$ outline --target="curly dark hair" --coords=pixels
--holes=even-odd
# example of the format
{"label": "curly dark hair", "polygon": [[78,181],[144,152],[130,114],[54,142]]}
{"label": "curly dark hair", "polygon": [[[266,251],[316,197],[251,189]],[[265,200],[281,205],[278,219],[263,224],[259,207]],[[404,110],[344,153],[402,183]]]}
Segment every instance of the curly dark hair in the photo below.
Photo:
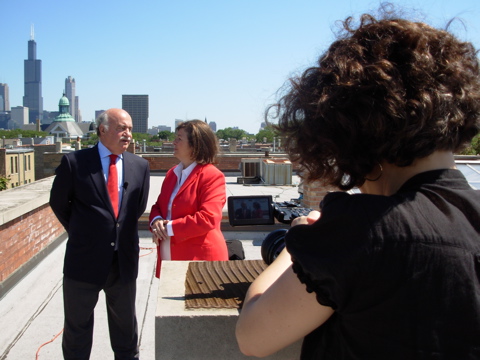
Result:
{"label": "curly dark hair", "polygon": [[189,144],[192,148],[192,157],[198,164],[211,164],[215,163],[219,150],[218,141],[216,135],[207,123],[197,119],[183,122],[176,127],[176,131],[183,129],[187,135]]}
{"label": "curly dark hair", "polygon": [[304,71],[301,76],[290,79],[287,93],[275,104],[270,106],[266,113],[267,121],[272,117],[279,120],[275,127],[284,137],[284,145],[291,159],[298,162],[303,167],[305,180],[320,180],[344,190],[363,185],[366,177],[379,162],[383,161],[400,166],[410,166],[415,159],[425,157],[438,150],[458,152],[478,133],[480,122],[480,87],[479,66],[476,51],[471,43],[460,41],[448,31],[435,29],[423,23],[396,18],[390,14],[378,20],[373,15],[363,14],[360,19],[358,27],[354,27],[354,19],[350,17],[343,21],[343,29],[337,39],[319,59],[317,65]]}

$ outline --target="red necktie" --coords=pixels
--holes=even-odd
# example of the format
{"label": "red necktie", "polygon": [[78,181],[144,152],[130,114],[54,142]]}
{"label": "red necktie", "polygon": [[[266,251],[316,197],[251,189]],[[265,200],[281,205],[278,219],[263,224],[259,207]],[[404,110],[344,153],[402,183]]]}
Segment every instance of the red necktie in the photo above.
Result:
{"label": "red necktie", "polygon": [[107,186],[108,191],[115,216],[116,218],[118,215],[118,176],[117,172],[116,163],[117,155],[112,154],[109,155],[110,159],[109,171],[108,175]]}

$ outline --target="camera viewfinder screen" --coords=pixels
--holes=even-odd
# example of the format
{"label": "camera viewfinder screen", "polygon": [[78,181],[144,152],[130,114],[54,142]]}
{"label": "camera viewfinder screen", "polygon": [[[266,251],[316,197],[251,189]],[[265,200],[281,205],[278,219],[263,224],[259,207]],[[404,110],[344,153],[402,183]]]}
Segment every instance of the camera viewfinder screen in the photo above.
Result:
{"label": "camera viewfinder screen", "polygon": [[228,199],[228,207],[229,221],[231,226],[246,225],[268,225],[274,223],[272,202],[272,198],[269,194],[265,196],[230,196]]}

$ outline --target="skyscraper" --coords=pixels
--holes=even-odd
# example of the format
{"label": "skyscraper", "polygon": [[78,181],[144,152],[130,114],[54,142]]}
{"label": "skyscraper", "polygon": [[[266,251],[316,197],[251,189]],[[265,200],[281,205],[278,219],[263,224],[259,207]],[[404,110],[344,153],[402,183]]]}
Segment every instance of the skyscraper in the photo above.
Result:
{"label": "skyscraper", "polygon": [[29,123],[36,123],[36,119],[39,119],[42,123],[43,115],[43,100],[42,93],[41,70],[41,60],[36,59],[36,43],[34,39],[34,29],[32,24],[30,40],[28,42],[28,59],[24,61],[24,89],[23,106],[29,108]]}
{"label": "skyscraper", "polygon": [[0,111],[10,111],[9,93],[9,89],[8,84],[4,83],[0,83]]}
{"label": "skyscraper", "polygon": [[75,79],[70,76],[68,76],[65,80],[65,95],[69,101],[70,107],[69,113],[77,122],[78,120],[76,117],[76,105],[75,96],[76,98],[75,89]]}
{"label": "skyscraper", "polygon": [[217,126],[216,122],[211,121],[210,123],[209,121],[209,125],[212,130],[212,131],[216,132],[217,130]]}
{"label": "skyscraper", "polygon": [[140,133],[147,133],[149,112],[148,95],[122,95],[122,109],[128,112],[132,118],[133,126],[133,132]]}

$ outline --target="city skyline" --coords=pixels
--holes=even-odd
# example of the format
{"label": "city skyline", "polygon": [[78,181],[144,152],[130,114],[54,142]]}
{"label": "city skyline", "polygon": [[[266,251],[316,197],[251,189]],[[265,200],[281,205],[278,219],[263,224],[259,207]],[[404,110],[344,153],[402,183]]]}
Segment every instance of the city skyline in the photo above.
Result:
{"label": "city skyline", "polygon": [[[208,1],[200,3],[189,0],[180,3],[140,0],[133,7],[131,2],[119,0],[115,6],[90,0],[62,4],[52,1],[19,0],[14,2],[2,1],[1,5],[3,18],[0,27],[2,38],[2,52],[0,56],[0,83],[8,83],[11,107],[22,105],[24,77],[22,63],[26,58],[30,27],[34,23],[37,58],[42,60],[43,109],[56,112],[58,101],[65,89],[65,79],[69,76],[75,79],[76,94],[80,99],[79,106],[84,121],[94,120],[96,110],[122,106],[122,94],[149,94],[149,127],[164,125],[173,127],[175,119],[207,119],[216,123],[218,129],[236,127],[257,134],[263,121],[264,109],[277,98],[277,92],[291,75],[297,74],[312,65],[334,39],[334,34],[338,29],[335,23],[349,15],[358,15],[378,8],[379,1],[361,0],[340,0],[334,3],[317,0],[303,0],[299,2],[284,0],[246,0],[239,2]],[[392,1],[411,18],[423,20],[436,27],[444,27],[454,17],[461,18],[450,26],[450,30],[462,40],[472,41],[476,47],[480,48],[480,34],[478,22],[480,6],[477,0],[424,0],[421,4],[412,0]],[[66,26],[58,26],[63,21]]]}

